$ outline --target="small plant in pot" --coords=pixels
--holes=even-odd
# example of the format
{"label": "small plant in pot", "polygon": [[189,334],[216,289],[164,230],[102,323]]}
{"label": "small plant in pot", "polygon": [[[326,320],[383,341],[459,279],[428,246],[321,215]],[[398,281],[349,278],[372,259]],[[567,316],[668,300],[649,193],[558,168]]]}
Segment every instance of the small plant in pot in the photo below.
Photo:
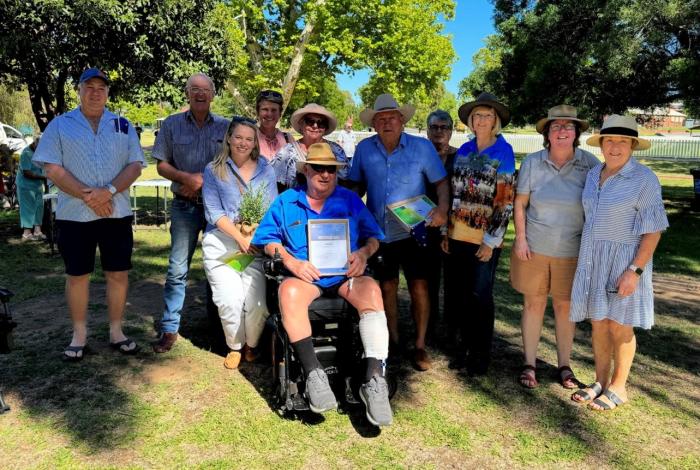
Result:
{"label": "small plant in pot", "polygon": [[238,217],[235,226],[245,238],[252,238],[255,231],[268,208],[266,197],[265,189],[263,185],[251,186],[242,196],[239,208]]}

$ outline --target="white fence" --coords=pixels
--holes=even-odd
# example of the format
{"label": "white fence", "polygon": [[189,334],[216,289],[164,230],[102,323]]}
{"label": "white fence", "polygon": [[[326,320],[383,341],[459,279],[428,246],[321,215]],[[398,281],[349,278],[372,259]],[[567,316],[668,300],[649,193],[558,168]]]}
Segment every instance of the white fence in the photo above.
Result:
{"label": "white fence", "polygon": [[[651,149],[634,153],[635,157],[700,160],[700,137],[666,137],[653,136],[647,137],[652,143]],[[527,154],[543,149],[543,139],[541,135],[510,134],[504,133],[504,137],[513,147],[515,152]],[[454,132],[450,143],[457,148],[468,141],[472,135]],[[580,137],[581,148],[589,151],[598,156],[602,156],[599,148],[586,145],[585,141],[589,134],[585,134]],[[374,135],[374,132],[356,132],[358,142],[367,137]],[[329,136],[330,140],[335,140],[337,131]],[[419,133],[411,132],[411,134],[426,137],[425,133]]]}

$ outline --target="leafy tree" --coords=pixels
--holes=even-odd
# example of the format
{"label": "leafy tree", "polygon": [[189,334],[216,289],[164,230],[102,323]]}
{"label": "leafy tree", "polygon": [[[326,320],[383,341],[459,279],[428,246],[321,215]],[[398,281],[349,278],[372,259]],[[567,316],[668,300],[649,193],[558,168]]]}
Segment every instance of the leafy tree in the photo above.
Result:
{"label": "leafy tree", "polygon": [[41,130],[56,115],[68,110],[67,91],[87,66],[99,66],[108,72],[112,80],[111,95],[138,102],[165,100],[176,102],[182,99],[182,85],[193,72],[206,71],[218,85],[223,83],[237,59],[235,44],[242,42],[242,34],[233,21],[228,7],[214,0],[8,0],[3,7],[3,19],[0,23],[0,81],[18,81],[27,85],[34,114]]}
{"label": "leafy tree", "polygon": [[[450,39],[442,34],[441,18],[451,18],[454,13],[454,0],[241,0],[230,2],[231,14],[235,16],[245,37],[246,60],[238,61],[232,71],[229,89],[242,107],[252,114],[252,99],[261,88],[273,88],[281,91],[292,110],[302,102],[292,95],[313,96],[331,80],[336,73],[362,69],[370,70],[370,83],[366,90],[371,99],[362,96],[365,102],[373,102],[375,96],[384,91],[392,91],[400,98],[411,95],[419,90],[430,90],[447,78],[454,55]],[[324,92],[313,98],[320,104],[329,104],[322,100]]]}
{"label": "leafy tree", "polygon": [[697,112],[700,106],[700,0],[590,0],[586,2],[571,0],[494,0],[497,34],[489,37],[485,46],[474,57],[475,70],[460,83],[460,94],[474,96],[483,91],[490,91],[508,102],[513,113],[513,123],[532,123],[551,106],[562,103],[576,105],[583,114],[599,122],[604,114],[624,112],[628,107],[647,108],[682,99],[689,110]]}
{"label": "leafy tree", "polygon": [[18,128],[22,126],[31,125],[34,119],[29,101],[28,93],[24,88],[17,90],[10,86],[0,84],[0,122],[6,123]]}

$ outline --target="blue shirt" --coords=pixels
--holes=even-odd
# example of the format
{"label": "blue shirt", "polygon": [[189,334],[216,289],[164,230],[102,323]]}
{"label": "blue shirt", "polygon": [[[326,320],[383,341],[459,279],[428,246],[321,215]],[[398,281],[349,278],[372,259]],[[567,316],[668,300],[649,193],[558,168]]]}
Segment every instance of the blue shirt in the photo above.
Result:
{"label": "blue shirt", "polygon": [[[80,110],[77,108],[52,120],[44,132],[33,157],[34,162],[60,165],[82,183],[90,187],[105,187],[131,163],[138,162],[145,167],[144,157],[135,128],[130,124],[125,128],[119,125],[119,117],[105,109],[100,120],[97,132],[94,132],[90,124]],[[101,219],[81,199],[73,197],[59,189],[56,213],[56,219],[85,222]],[[132,215],[128,189],[114,195],[112,201],[113,211],[110,218],[121,218]]]}
{"label": "blue shirt", "polygon": [[32,159],[34,152],[28,144],[23,150],[21,154],[19,168],[16,179],[16,184],[18,188],[37,190],[43,189],[44,182],[39,179],[31,179],[24,176],[24,170],[30,171],[40,176],[45,176],[43,168],[35,164]]}
{"label": "blue shirt", "polygon": [[[202,128],[198,127],[190,110],[182,113],[174,114],[165,119],[155,141],[152,154],[153,158],[161,161],[165,161],[179,170],[191,173],[202,173],[208,163],[212,161],[221,149],[229,123],[228,119],[209,113]],[[175,193],[179,193],[180,183],[173,182],[170,189]]]}
{"label": "blue shirt", "polygon": [[230,158],[226,163],[226,168],[228,176],[228,180],[223,180],[216,176],[213,169],[213,163],[209,163],[204,170],[202,191],[204,202],[205,215],[207,222],[206,233],[216,229],[216,223],[221,217],[226,216],[233,222],[238,222],[238,212],[243,194],[249,190],[257,190],[261,188],[264,192],[266,201],[268,207],[277,196],[277,189],[274,171],[265,158],[258,158],[256,168],[249,182],[245,183],[240,174],[238,168]]}
{"label": "blue shirt", "polygon": [[[264,246],[270,243],[280,243],[295,259],[308,260],[307,222],[311,219],[349,219],[351,253],[358,250],[369,237],[381,240],[385,237],[372,215],[359,197],[353,192],[338,185],[326,201],[320,213],[315,212],[309,205],[306,194],[306,187],[298,187],[285,191],[275,200],[256,230],[252,243],[259,246]],[[327,276],[314,283],[325,288],[344,280],[345,276]]]}
{"label": "blue shirt", "polygon": [[389,156],[378,134],[360,142],[356,148],[349,176],[351,181],[367,183],[367,205],[386,235],[386,243],[408,238],[410,234],[389,212],[386,206],[398,201],[425,194],[427,190],[425,182],[435,183],[445,178],[447,174],[441,160],[432,143],[426,139],[402,133],[397,147]]}

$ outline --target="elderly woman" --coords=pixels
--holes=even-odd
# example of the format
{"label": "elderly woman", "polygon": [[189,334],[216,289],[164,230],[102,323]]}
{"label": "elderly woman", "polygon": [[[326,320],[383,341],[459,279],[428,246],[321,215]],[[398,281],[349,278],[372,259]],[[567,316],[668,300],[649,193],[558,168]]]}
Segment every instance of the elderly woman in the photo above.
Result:
{"label": "elderly woman", "polygon": [[584,219],[581,196],[588,171],[600,162],[592,153],[578,148],[580,134],[588,128],[588,122],[578,118],[576,108],[566,105],[559,105],[550,109],[547,117],[539,120],[535,129],[544,136],[544,149],[527,156],[521,164],[514,203],[515,241],[511,256],[511,283],[514,289],[523,294],[523,309],[521,322],[524,356],[524,365],[519,377],[520,384],[528,389],[538,387],[535,371],[537,347],[539,343],[548,296],[551,296],[554,311],[559,383],[566,388],[576,388],[578,383],[569,365],[576,324],[569,320],[570,299]]}
{"label": "elderly woman", "polygon": [[302,135],[301,139],[289,143],[272,159],[271,163],[276,173],[279,192],[285,189],[297,186],[298,182],[296,163],[305,161],[308,147],[313,144],[323,142],[327,143],[338,161],[344,164],[338,172],[338,178],[340,183],[347,179],[348,169],[348,159],[342,147],[334,142],[326,140],[324,136],[328,135],[336,129],[337,121],[335,115],[324,107],[314,103],[309,103],[292,114],[290,121],[293,128]]}
{"label": "elderly woman", "polygon": [[577,268],[573,284],[570,319],[577,322],[589,319],[592,325],[592,342],[596,375],[596,382],[573,394],[572,400],[582,403],[591,402],[589,406],[596,410],[611,410],[628,400],[626,385],[636,349],[635,327],[649,329],[653,324],[652,257],[662,233],[668,226],[658,179],[652,171],[631,157],[633,151],[647,149],[652,145],[649,141],[638,137],[637,124],[633,117],[612,115],[604,123],[600,133],[590,137],[586,144],[601,147],[605,162],[593,168],[588,174],[582,197],[585,219]]}
{"label": "elderly woman", "polygon": [[280,119],[283,105],[283,97],[279,92],[272,90],[263,90],[257,95],[256,102],[256,111],[258,118],[258,139],[260,147],[260,155],[269,161],[287,144],[293,141],[290,134],[281,131],[276,127]]}
{"label": "elderly woman", "polygon": [[243,198],[250,192],[261,194],[264,203],[268,206],[277,195],[274,171],[264,158],[259,158],[256,122],[246,118],[234,117],[227,129],[221,151],[204,170],[203,196],[207,226],[202,244],[205,273],[212,289],[212,298],[218,309],[229,351],[223,365],[229,369],[237,369],[242,357],[251,362],[257,357],[255,350],[268,313],[265,301],[265,279],[260,258],[256,258],[247,266],[231,263],[231,257],[239,253],[256,254],[250,237],[245,236],[235,224],[240,221],[239,212]]}
{"label": "elderly woman", "polygon": [[458,356],[451,366],[457,368],[466,365],[469,375],[485,375],[490,362],[495,310],[493,292],[496,269],[504,236],[512,210],[515,161],[513,150],[499,132],[510,120],[510,111],[491,94],[483,93],[474,101],[463,104],[459,109],[459,117],[474,133],[475,137],[460,147],[455,156],[451,181],[452,204],[448,232],[442,243],[444,252],[448,253],[446,273],[446,303],[448,311],[460,319],[461,341]]}
{"label": "elderly woman", "polygon": [[43,168],[36,165],[32,162],[32,158],[40,140],[38,136],[29,146],[25,147],[21,154],[19,168],[16,181],[18,198],[19,200],[20,224],[23,230],[21,241],[36,240],[43,240],[47,237],[42,233],[41,226],[43,215],[43,201],[44,185],[46,178]]}
{"label": "elderly woman", "polygon": [[[428,289],[430,300],[429,334],[435,334],[439,315],[439,297],[441,276],[443,271],[445,254],[441,250],[442,237],[442,227],[428,227],[428,246],[431,252],[430,261],[430,274],[428,278]],[[452,175],[452,168],[457,149],[450,145],[453,128],[453,120],[450,114],[446,111],[439,109],[430,113],[427,118],[427,136],[435,148],[448,174],[449,179]],[[456,331],[457,325],[454,317],[446,318],[446,331],[452,340]],[[434,185],[427,182],[426,186],[427,190],[426,194],[437,206],[438,202],[437,191]]]}

